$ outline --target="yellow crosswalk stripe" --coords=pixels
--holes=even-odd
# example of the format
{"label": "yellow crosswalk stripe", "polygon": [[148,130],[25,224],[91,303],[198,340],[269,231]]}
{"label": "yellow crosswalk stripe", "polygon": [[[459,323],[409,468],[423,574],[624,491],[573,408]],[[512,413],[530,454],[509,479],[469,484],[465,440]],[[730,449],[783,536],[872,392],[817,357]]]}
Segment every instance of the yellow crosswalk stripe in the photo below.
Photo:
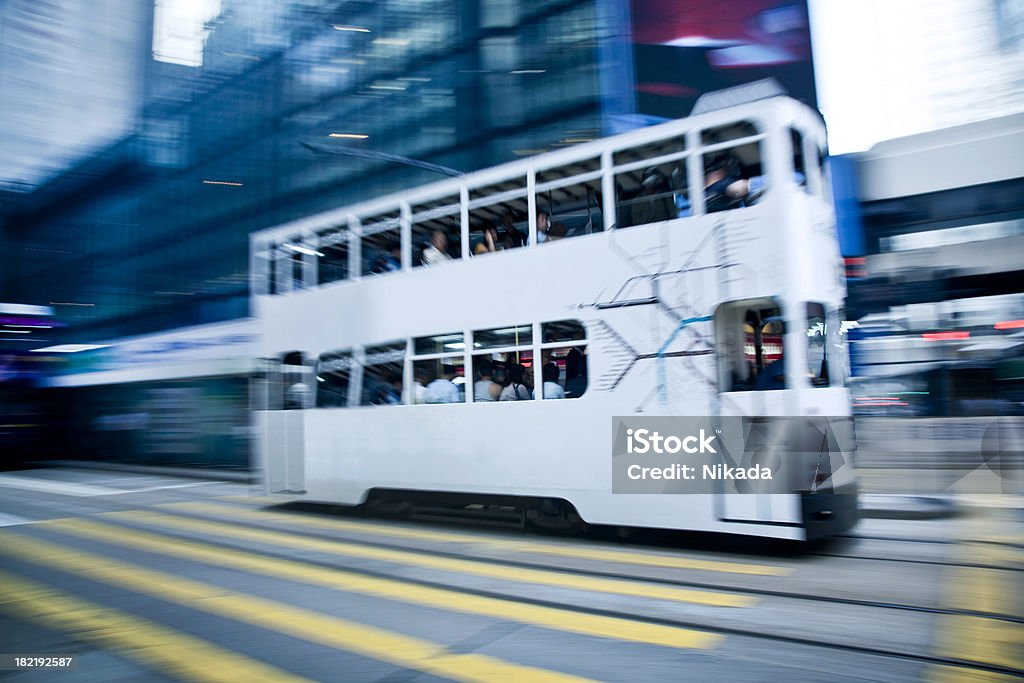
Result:
{"label": "yellow crosswalk stripe", "polygon": [[268,683],[302,683],[307,680],[237,653],[116,610],[103,607],[5,571],[0,571],[0,609],[16,618],[69,634],[73,637],[116,652],[125,657],[169,675],[198,683],[234,683],[238,681],[264,681]]}
{"label": "yellow crosswalk stripe", "polygon": [[750,607],[758,601],[750,596],[594,577],[575,575],[560,572],[521,568],[468,560],[449,558],[402,550],[378,548],[340,541],[315,539],[277,531],[244,528],[231,524],[145,511],[101,513],[106,516],[165,527],[211,534],[333,554],[377,560],[505,580],[605,593],[723,607]]}
{"label": "yellow crosswalk stripe", "polygon": [[1024,618],[1024,596],[1019,589],[1020,579],[1015,572],[1006,570],[971,567],[958,567],[947,571],[947,583],[951,587],[945,601],[948,606],[957,609]]}
{"label": "yellow crosswalk stripe", "polygon": [[450,590],[421,586],[403,581],[371,577],[336,569],[328,569],[293,561],[266,557],[240,551],[219,548],[212,545],[85,520],[73,519],[46,523],[46,528],[107,543],[268,576],[434,608],[520,622],[585,635],[678,648],[712,648],[723,640],[722,636],[711,633],[583,613],[562,609],[525,604],[514,601],[473,595]]}
{"label": "yellow crosswalk stripe", "polygon": [[[793,573],[790,568],[767,565],[699,559],[640,552],[597,549],[489,538],[470,534],[394,526],[362,521],[327,519],[310,515],[296,515],[246,509],[220,503],[186,502],[166,504],[160,507],[193,511],[238,518],[273,520],[283,522],[295,522],[307,527],[430,541],[477,544],[518,553],[542,554],[656,567],[710,571],[748,575],[783,576]],[[246,500],[245,497],[231,497]]]}
{"label": "yellow crosswalk stripe", "polygon": [[[940,655],[971,662],[1015,669],[1024,669],[1024,625],[1010,621],[980,616],[956,614],[939,616],[935,626],[936,650]],[[1010,570],[973,567],[953,567],[945,573],[942,596],[944,605],[955,609],[1020,617],[1022,606],[1016,573]],[[948,681],[974,681],[985,682],[1006,680],[999,674],[964,668],[934,667],[927,673],[930,680],[944,683]],[[983,554],[988,551],[972,543],[960,545],[957,550],[975,561],[989,563],[995,560],[1007,560],[1004,556],[991,557]],[[996,553],[1003,553],[1001,548],[993,548]]]}
{"label": "yellow crosswalk stripe", "polygon": [[[246,594],[113,560],[12,533],[5,533],[0,548],[0,554],[10,555],[124,589],[145,594],[219,616],[255,625],[269,630],[419,671],[460,681],[486,682],[495,681],[536,681],[556,683],[582,682],[589,679],[508,662],[481,654],[456,654],[435,643]],[[235,676],[234,680],[263,680],[258,677]]]}
{"label": "yellow crosswalk stripe", "polygon": [[996,544],[977,542],[968,542],[959,546],[961,560],[968,563],[984,564],[997,567],[1005,567],[1011,569],[1024,569],[1024,548]]}
{"label": "yellow crosswalk stripe", "polygon": [[943,615],[938,630],[940,637],[940,650],[944,655],[963,660],[1017,669],[1024,669],[1024,627],[1016,623],[982,617],[959,615]]}
{"label": "yellow crosswalk stripe", "polygon": [[924,678],[931,683],[1019,683],[1019,677],[981,670],[958,667],[936,665],[929,668]]}

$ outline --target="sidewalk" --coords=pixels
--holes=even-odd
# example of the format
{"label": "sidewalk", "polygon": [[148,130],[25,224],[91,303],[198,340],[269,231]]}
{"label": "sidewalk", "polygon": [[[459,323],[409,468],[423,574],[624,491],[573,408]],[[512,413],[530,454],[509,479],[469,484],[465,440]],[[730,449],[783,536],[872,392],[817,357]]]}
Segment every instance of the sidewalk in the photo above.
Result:
{"label": "sidewalk", "polygon": [[935,496],[884,494],[860,494],[859,501],[862,518],[891,519],[911,519],[918,520],[943,518],[952,516],[958,513],[959,509],[952,496]]}
{"label": "sidewalk", "polygon": [[240,483],[256,483],[259,479],[259,473],[254,471],[218,469],[214,468],[196,468],[161,466],[150,466],[108,462],[68,460],[34,461],[30,465],[45,467],[59,467],[73,469],[83,469],[126,472],[161,476],[166,476]]}

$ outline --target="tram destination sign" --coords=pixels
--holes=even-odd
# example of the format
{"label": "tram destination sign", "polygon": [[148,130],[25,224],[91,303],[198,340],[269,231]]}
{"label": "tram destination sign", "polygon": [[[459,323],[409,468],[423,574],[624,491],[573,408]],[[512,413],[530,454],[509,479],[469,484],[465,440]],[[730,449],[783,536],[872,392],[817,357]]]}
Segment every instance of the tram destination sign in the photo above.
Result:
{"label": "tram destination sign", "polygon": [[833,479],[840,469],[853,466],[854,435],[852,418],[846,417],[627,417],[613,417],[612,437],[613,493],[655,493],[684,494],[733,493],[756,494],[831,491]]}

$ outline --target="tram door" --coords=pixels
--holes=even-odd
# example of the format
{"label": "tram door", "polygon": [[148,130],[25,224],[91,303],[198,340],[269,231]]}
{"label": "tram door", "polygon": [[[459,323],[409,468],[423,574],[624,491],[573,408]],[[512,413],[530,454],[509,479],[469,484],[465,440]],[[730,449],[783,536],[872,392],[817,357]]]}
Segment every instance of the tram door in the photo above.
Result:
{"label": "tram door", "polygon": [[[787,390],[783,362],[783,344],[787,330],[777,300],[765,298],[731,302],[721,305],[715,315],[716,337],[719,341],[718,359],[719,381],[719,414],[725,416],[764,416],[793,414],[793,392]],[[798,496],[769,494],[757,481],[732,485],[723,484],[714,498],[715,517],[723,521],[787,525],[800,523],[802,515]],[[785,420],[767,417],[749,422],[741,436],[730,431],[730,442],[721,455],[722,465],[746,468],[774,460],[779,444],[785,443]]]}
{"label": "tram door", "polygon": [[314,372],[306,363],[300,352],[284,354],[280,360],[268,359],[262,387],[259,393],[263,403],[262,409],[256,411],[257,428],[259,436],[259,461],[263,470],[266,493],[304,493],[305,429],[306,409],[312,407]]}

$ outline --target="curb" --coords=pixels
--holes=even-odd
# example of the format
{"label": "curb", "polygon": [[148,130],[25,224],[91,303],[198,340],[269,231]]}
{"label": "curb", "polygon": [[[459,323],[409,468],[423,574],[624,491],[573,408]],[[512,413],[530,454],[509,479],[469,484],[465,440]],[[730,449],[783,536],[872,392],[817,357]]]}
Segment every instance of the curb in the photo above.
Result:
{"label": "curb", "polygon": [[862,518],[915,520],[936,519],[955,516],[960,511],[953,500],[949,498],[926,496],[896,495],[860,495],[860,510]]}
{"label": "curb", "polygon": [[27,463],[33,466],[115,471],[144,474],[170,476],[194,479],[243,483],[256,483],[259,478],[257,473],[250,471],[207,468],[187,468],[183,467],[134,465],[125,463],[65,460],[39,461]]}

